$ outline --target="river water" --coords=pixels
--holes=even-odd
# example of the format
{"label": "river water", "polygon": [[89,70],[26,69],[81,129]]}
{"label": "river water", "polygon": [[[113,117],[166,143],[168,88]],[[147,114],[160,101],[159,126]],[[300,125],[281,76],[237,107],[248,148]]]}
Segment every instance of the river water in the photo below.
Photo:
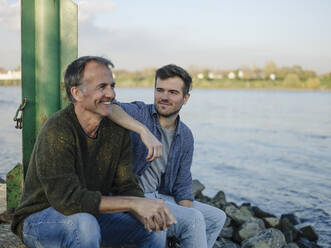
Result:
{"label": "river water", "polygon": [[[283,213],[294,213],[308,223],[314,226],[320,236],[319,244],[324,247],[331,247],[331,92],[288,91],[192,90],[190,99],[181,112],[181,118],[192,130],[195,140],[195,149],[192,168],[193,178],[198,179],[206,186],[205,194],[212,196],[220,190],[225,192],[228,200],[238,203],[250,202],[266,211],[279,215]],[[20,87],[0,87],[0,177],[4,178],[6,173],[17,163],[21,161],[21,131],[15,129],[12,119],[20,102]],[[117,89],[117,100],[124,101],[142,100],[148,103],[153,102],[153,89]]]}

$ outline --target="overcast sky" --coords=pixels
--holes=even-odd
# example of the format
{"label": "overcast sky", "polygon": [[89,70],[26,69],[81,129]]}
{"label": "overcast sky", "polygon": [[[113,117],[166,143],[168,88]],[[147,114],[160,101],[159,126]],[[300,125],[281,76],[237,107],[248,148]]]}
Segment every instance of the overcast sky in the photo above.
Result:
{"label": "overcast sky", "polygon": [[[166,0],[73,0],[78,4],[79,18],[79,55],[101,55],[111,59],[117,68],[133,70],[148,67],[157,67],[171,62],[186,67],[193,65],[215,69],[234,69],[244,65],[249,66],[263,66],[267,61],[272,60],[279,66],[301,65],[306,69],[312,69],[320,73],[331,72],[331,0],[325,0]],[[18,0],[0,0],[0,66],[9,69],[14,68],[20,64],[20,4]]]}

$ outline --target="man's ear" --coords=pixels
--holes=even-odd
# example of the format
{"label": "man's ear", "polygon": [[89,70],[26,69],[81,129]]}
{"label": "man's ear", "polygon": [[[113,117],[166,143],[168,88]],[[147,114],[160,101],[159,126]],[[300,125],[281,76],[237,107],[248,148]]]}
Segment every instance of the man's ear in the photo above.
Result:
{"label": "man's ear", "polygon": [[83,93],[78,87],[74,86],[72,88],[71,86],[70,92],[71,90],[71,94],[74,99],[76,102],[80,102],[82,100],[83,94]]}
{"label": "man's ear", "polygon": [[184,97],[184,104],[186,104],[190,97],[190,95],[188,92]]}

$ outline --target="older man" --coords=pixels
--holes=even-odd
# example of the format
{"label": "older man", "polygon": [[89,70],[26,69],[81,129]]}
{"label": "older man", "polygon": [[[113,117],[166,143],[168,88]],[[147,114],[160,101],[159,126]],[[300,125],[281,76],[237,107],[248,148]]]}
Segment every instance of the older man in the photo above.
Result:
{"label": "older man", "polygon": [[24,243],[29,247],[72,247],[87,248],[128,244],[135,244],[139,247],[165,247],[165,239],[152,230],[166,230],[169,225],[177,223],[166,205],[161,201],[143,198],[143,193],[139,187],[135,176],[132,172],[129,132],[105,117],[111,114],[113,101],[115,96],[113,76],[110,67],[113,63],[103,58],[86,56],[76,60],[68,66],[65,76],[65,83],[67,94],[72,103],[64,109],[59,111],[49,118],[40,131],[34,147],[26,177],[22,199],[15,213],[12,224],[12,230],[21,237]]}

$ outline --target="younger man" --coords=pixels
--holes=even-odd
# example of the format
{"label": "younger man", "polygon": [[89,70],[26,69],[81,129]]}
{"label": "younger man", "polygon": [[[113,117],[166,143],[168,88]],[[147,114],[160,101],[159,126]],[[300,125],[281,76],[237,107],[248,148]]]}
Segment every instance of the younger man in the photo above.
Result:
{"label": "younger man", "polygon": [[[133,159],[133,170],[139,177],[139,183],[146,196],[152,199],[163,199],[177,220],[177,224],[168,228],[168,235],[175,236],[180,239],[182,248],[212,248],[216,239],[220,232],[224,224],[226,216],[223,211],[208,205],[193,200],[192,185],[191,168],[193,153],[193,137],[189,128],[180,120],[179,113],[182,106],[188,102],[190,96],[189,91],[191,86],[192,80],[188,73],[183,69],[175,65],[166,65],[156,71],[155,81],[154,104],[146,104],[142,102],[124,103],[115,102],[134,118],[146,126],[162,143],[162,156],[152,162],[145,159],[149,152],[141,140],[138,134],[131,132]],[[119,111],[116,107],[114,110]],[[154,152],[158,152],[157,148]]]}

